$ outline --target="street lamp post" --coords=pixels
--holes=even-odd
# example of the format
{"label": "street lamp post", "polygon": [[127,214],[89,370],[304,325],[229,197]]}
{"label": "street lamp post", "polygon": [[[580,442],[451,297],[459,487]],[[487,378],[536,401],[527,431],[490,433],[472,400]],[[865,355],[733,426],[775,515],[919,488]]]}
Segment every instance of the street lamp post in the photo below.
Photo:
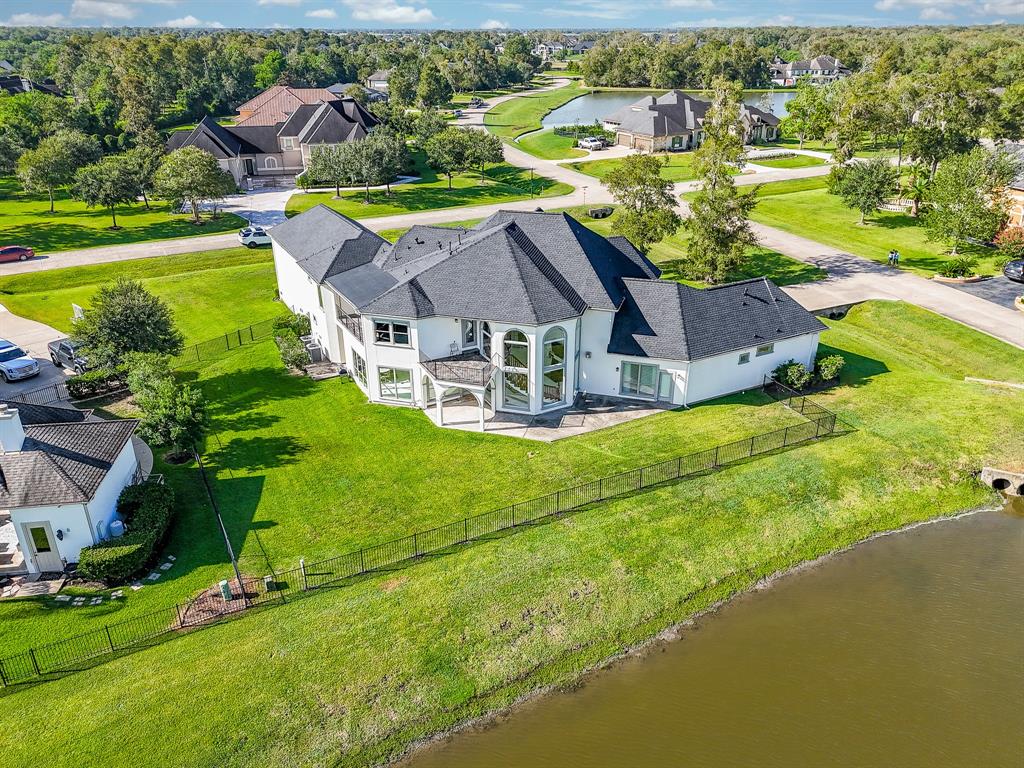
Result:
{"label": "street lamp post", "polygon": [[534,196],[534,168],[530,167],[530,184],[531,200]]}
{"label": "street lamp post", "polygon": [[583,199],[583,205],[586,205],[586,192],[588,188],[585,184],[583,187],[582,185]]}

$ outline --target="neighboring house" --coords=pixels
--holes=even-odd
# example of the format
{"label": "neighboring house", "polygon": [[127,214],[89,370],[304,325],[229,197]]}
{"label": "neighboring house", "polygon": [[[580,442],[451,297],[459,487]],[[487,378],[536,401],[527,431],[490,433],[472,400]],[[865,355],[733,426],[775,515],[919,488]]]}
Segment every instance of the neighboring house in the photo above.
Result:
{"label": "neighboring house", "polygon": [[24,77],[16,75],[4,75],[0,77],[0,91],[3,91],[10,95],[35,91],[55,96],[64,96],[61,91],[52,80],[48,80],[41,83],[35,82]]}
{"label": "neighboring house", "polygon": [[807,77],[813,85],[825,85],[849,76],[851,72],[848,68],[844,67],[838,59],[828,55],[821,55],[809,60],[786,62],[777,57],[769,66],[772,82],[777,85],[784,86],[795,86],[801,78]]}
{"label": "neighboring house", "polygon": [[388,91],[388,81],[392,70],[378,70],[369,75],[365,83],[366,87],[370,89],[387,93]]}
{"label": "neighboring house", "polygon": [[549,41],[545,41],[537,44],[533,49],[532,53],[537,56],[544,62],[556,56],[564,50],[566,46],[562,42]]}
{"label": "neighboring house", "polygon": [[1008,186],[1006,190],[1007,220],[1007,226],[1024,227],[1024,143],[1017,143],[1003,142],[999,145],[1005,150],[1015,155],[1021,164],[1021,169],[1019,174]]}
{"label": "neighboring house", "polygon": [[594,47],[595,42],[591,40],[581,40],[574,43],[569,46],[569,53],[572,55],[580,55],[584,54]]}
{"label": "neighboring house", "polygon": [[327,89],[301,89],[284,86],[275,86],[238,108],[238,120],[234,125],[221,126],[209,115],[204,117],[193,130],[172,132],[167,144],[168,152],[187,146],[196,146],[211,153],[225,170],[229,171],[240,185],[254,177],[293,177],[307,168],[312,148],[318,145],[339,144],[364,138],[380,121],[351,97],[340,98]]}
{"label": "neighboring house", "polygon": [[16,72],[16,69],[12,63],[5,59],[0,59],[0,73],[9,74]]}
{"label": "neighboring house", "polygon": [[500,211],[469,230],[415,225],[392,245],[357,222],[321,205],[271,229],[279,297],[292,311],[310,316],[313,337],[332,361],[343,364],[371,402],[428,409],[442,425],[444,401],[470,395],[478,405],[481,430],[491,411],[537,414],[569,407],[581,393],[685,405],[756,386],[780,363],[793,359],[812,366],[823,324],[767,279],[755,279],[701,290],[659,279],[660,271],[623,237],[602,237],[566,214]]}
{"label": "neighboring house", "polygon": [[[615,143],[648,152],[689,150],[697,147],[703,142],[703,119],[711,103],[691,97],[677,89],[658,96],[646,96],[604,118],[604,128],[617,134]],[[779,119],[772,114],[747,105],[741,105],[741,117],[744,144],[771,141],[777,137]]]}
{"label": "neighboring house", "polygon": [[64,571],[68,563],[77,563],[81,549],[108,538],[110,524],[116,517],[116,502],[123,488],[136,480],[139,467],[131,439],[137,425],[137,420],[91,420],[91,412],[69,408],[0,401],[0,574]]}
{"label": "neighboring house", "polygon": [[369,103],[386,102],[389,98],[388,94],[382,91],[371,89],[357,83],[336,83],[326,88],[339,99],[348,96],[351,88],[360,88],[365,95]]}

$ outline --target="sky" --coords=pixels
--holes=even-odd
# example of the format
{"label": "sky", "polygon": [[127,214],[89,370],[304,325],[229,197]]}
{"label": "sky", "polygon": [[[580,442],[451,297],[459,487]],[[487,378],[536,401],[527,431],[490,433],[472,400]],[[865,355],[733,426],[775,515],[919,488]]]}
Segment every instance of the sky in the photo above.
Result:
{"label": "sky", "polygon": [[1024,0],[478,0],[469,3],[464,0],[0,0],[0,26],[133,26],[187,28],[281,28],[376,29],[412,28],[431,29],[644,28],[793,25],[845,25],[979,24],[1024,23]]}

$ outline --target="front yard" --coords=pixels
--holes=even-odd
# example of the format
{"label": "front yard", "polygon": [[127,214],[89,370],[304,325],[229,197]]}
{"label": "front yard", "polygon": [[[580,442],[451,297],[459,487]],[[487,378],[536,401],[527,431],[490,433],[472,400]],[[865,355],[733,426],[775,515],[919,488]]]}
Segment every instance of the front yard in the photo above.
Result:
{"label": "front yard", "polygon": [[[851,434],[610,503],[283,606],[180,638],[57,681],[13,692],[0,714],[11,764],[27,764],[48,745],[59,743],[62,759],[79,764],[286,766],[298,764],[365,765],[393,756],[411,741],[508,703],[537,686],[570,682],[585,668],[775,571],[882,530],[971,507],[992,498],[969,474],[981,464],[1024,461],[1024,393],[963,382],[964,374],[1013,379],[1024,366],[1024,353],[929,313],[896,303],[868,303],[832,325],[822,342],[849,359],[841,387],[816,398],[858,428]],[[368,405],[353,383],[338,379],[317,383],[285,374],[270,344],[241,349],[196,373],[214,408],[214,430],[205,450],[217,474],[214,487],[244,571],[263,574],[268,556],[278,568],[496,506],[571,482],[772,428],[791,415],[755,395],[741,395],[549,445],[434,428],[416,411]],[[181,598],[229,573],[216,532],[190,469],[167,469],[187,497],[167,552],[179,555],[168,581],[145,587],[116,609],[58,608],[32,601],[0,604],[0,641],[5,653]]]}
{"label": "front yard", "polygon": [[16,178],[0,176],[0,245],[16,244],[33,248],[38,254],[84,248],[172,238],[191,237],[234,230],[245,225],[245,221],[232,214],[222,214],[216,220],[204,215],[202,225],[196,226],[187,214],[171,213],[169,203],[151,200],[149,211],[141,202],[131,206],[117,206],[117,221],[121,229],[111,231],[111,216],[106,208],[87,208],[84,203],[72,199],[65,193],[55,194],[55,212],[50,214],[48,196],[23,193]]}
{"label": "front yard", "polygon": [[[663,179],[674,182],[692,181],[697,178],[693,165],[693,152],[678,152],[658,156],[667,159],[661,170],[661,175]],[[621,165],[622,159],[617,158],[613,159],[600,159],[569,164],[573,169],[602,180],[614,169]],[[731,169],[732,173],[737,174],[741,172],[737,169]]]}
{"label": "front yard", "polygon": [[556,160],[582,157],[588,154],[585,150],[580,149],[576,146],[577,140],[571,136],[557,135],[552,129],[528,133],[524,135],[515,142],[515,146],[519,147],[530,154],[543,159]]}
{"label": "front yard", "polygon": [[[929,240],[921,221],[906,214],[877,211],[861,226],[859,212],[845,206],[839,197],[828,193],[824,177],[765,184],[759,191],[761,199],[751,215],[754,220],[880,263],[886,263],[888,251],[896,247],[901,253],[900,267],[930,278],[952,257],[946,244]],[[978,274],[991,275],[998,273],[995,250],[976,246],[961,248],[961,253],[978,257]]]}
{"label": "front yard", "polygon": [[530,170],[503,163],[488,167],[485,172],[485,183],[481,183],[479,172],[469,172],[456,175],[453,179],[453,188],[449,190],[447,177],[430,168],[423,153],[413,153],[414,167],[412,173],[420,179],[412,183],[392,185],[390,198],[384,190],[371,190],[371,202],[367,205],[363,190],[343,191],[340,198],[335,198],[333,192],[296,193],[289,198],[285,215],[293,216],[319,204],[324,204],[346,215],[357,219],[429,210],[510,202],[530,198],[532,185],[533,196],[540,198],[564,195],[572,192],[572,186],[535,174],[531,178]]}

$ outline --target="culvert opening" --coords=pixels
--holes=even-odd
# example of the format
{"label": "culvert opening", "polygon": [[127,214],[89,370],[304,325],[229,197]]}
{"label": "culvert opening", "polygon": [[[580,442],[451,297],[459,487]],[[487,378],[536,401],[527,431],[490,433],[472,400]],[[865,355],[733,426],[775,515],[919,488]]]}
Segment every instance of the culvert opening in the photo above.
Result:
{"label": "culvert opening", "polygon": [[1008,490],[1011,484],[1009,480],[1005,478],[995,478],[992,483],[992,487],[996,490],[1003,491]]}
{"label": "culvert opening", "polygon": [[1024,496],[1024,483],[1017,488],[1017,495],[1022,496]]}

